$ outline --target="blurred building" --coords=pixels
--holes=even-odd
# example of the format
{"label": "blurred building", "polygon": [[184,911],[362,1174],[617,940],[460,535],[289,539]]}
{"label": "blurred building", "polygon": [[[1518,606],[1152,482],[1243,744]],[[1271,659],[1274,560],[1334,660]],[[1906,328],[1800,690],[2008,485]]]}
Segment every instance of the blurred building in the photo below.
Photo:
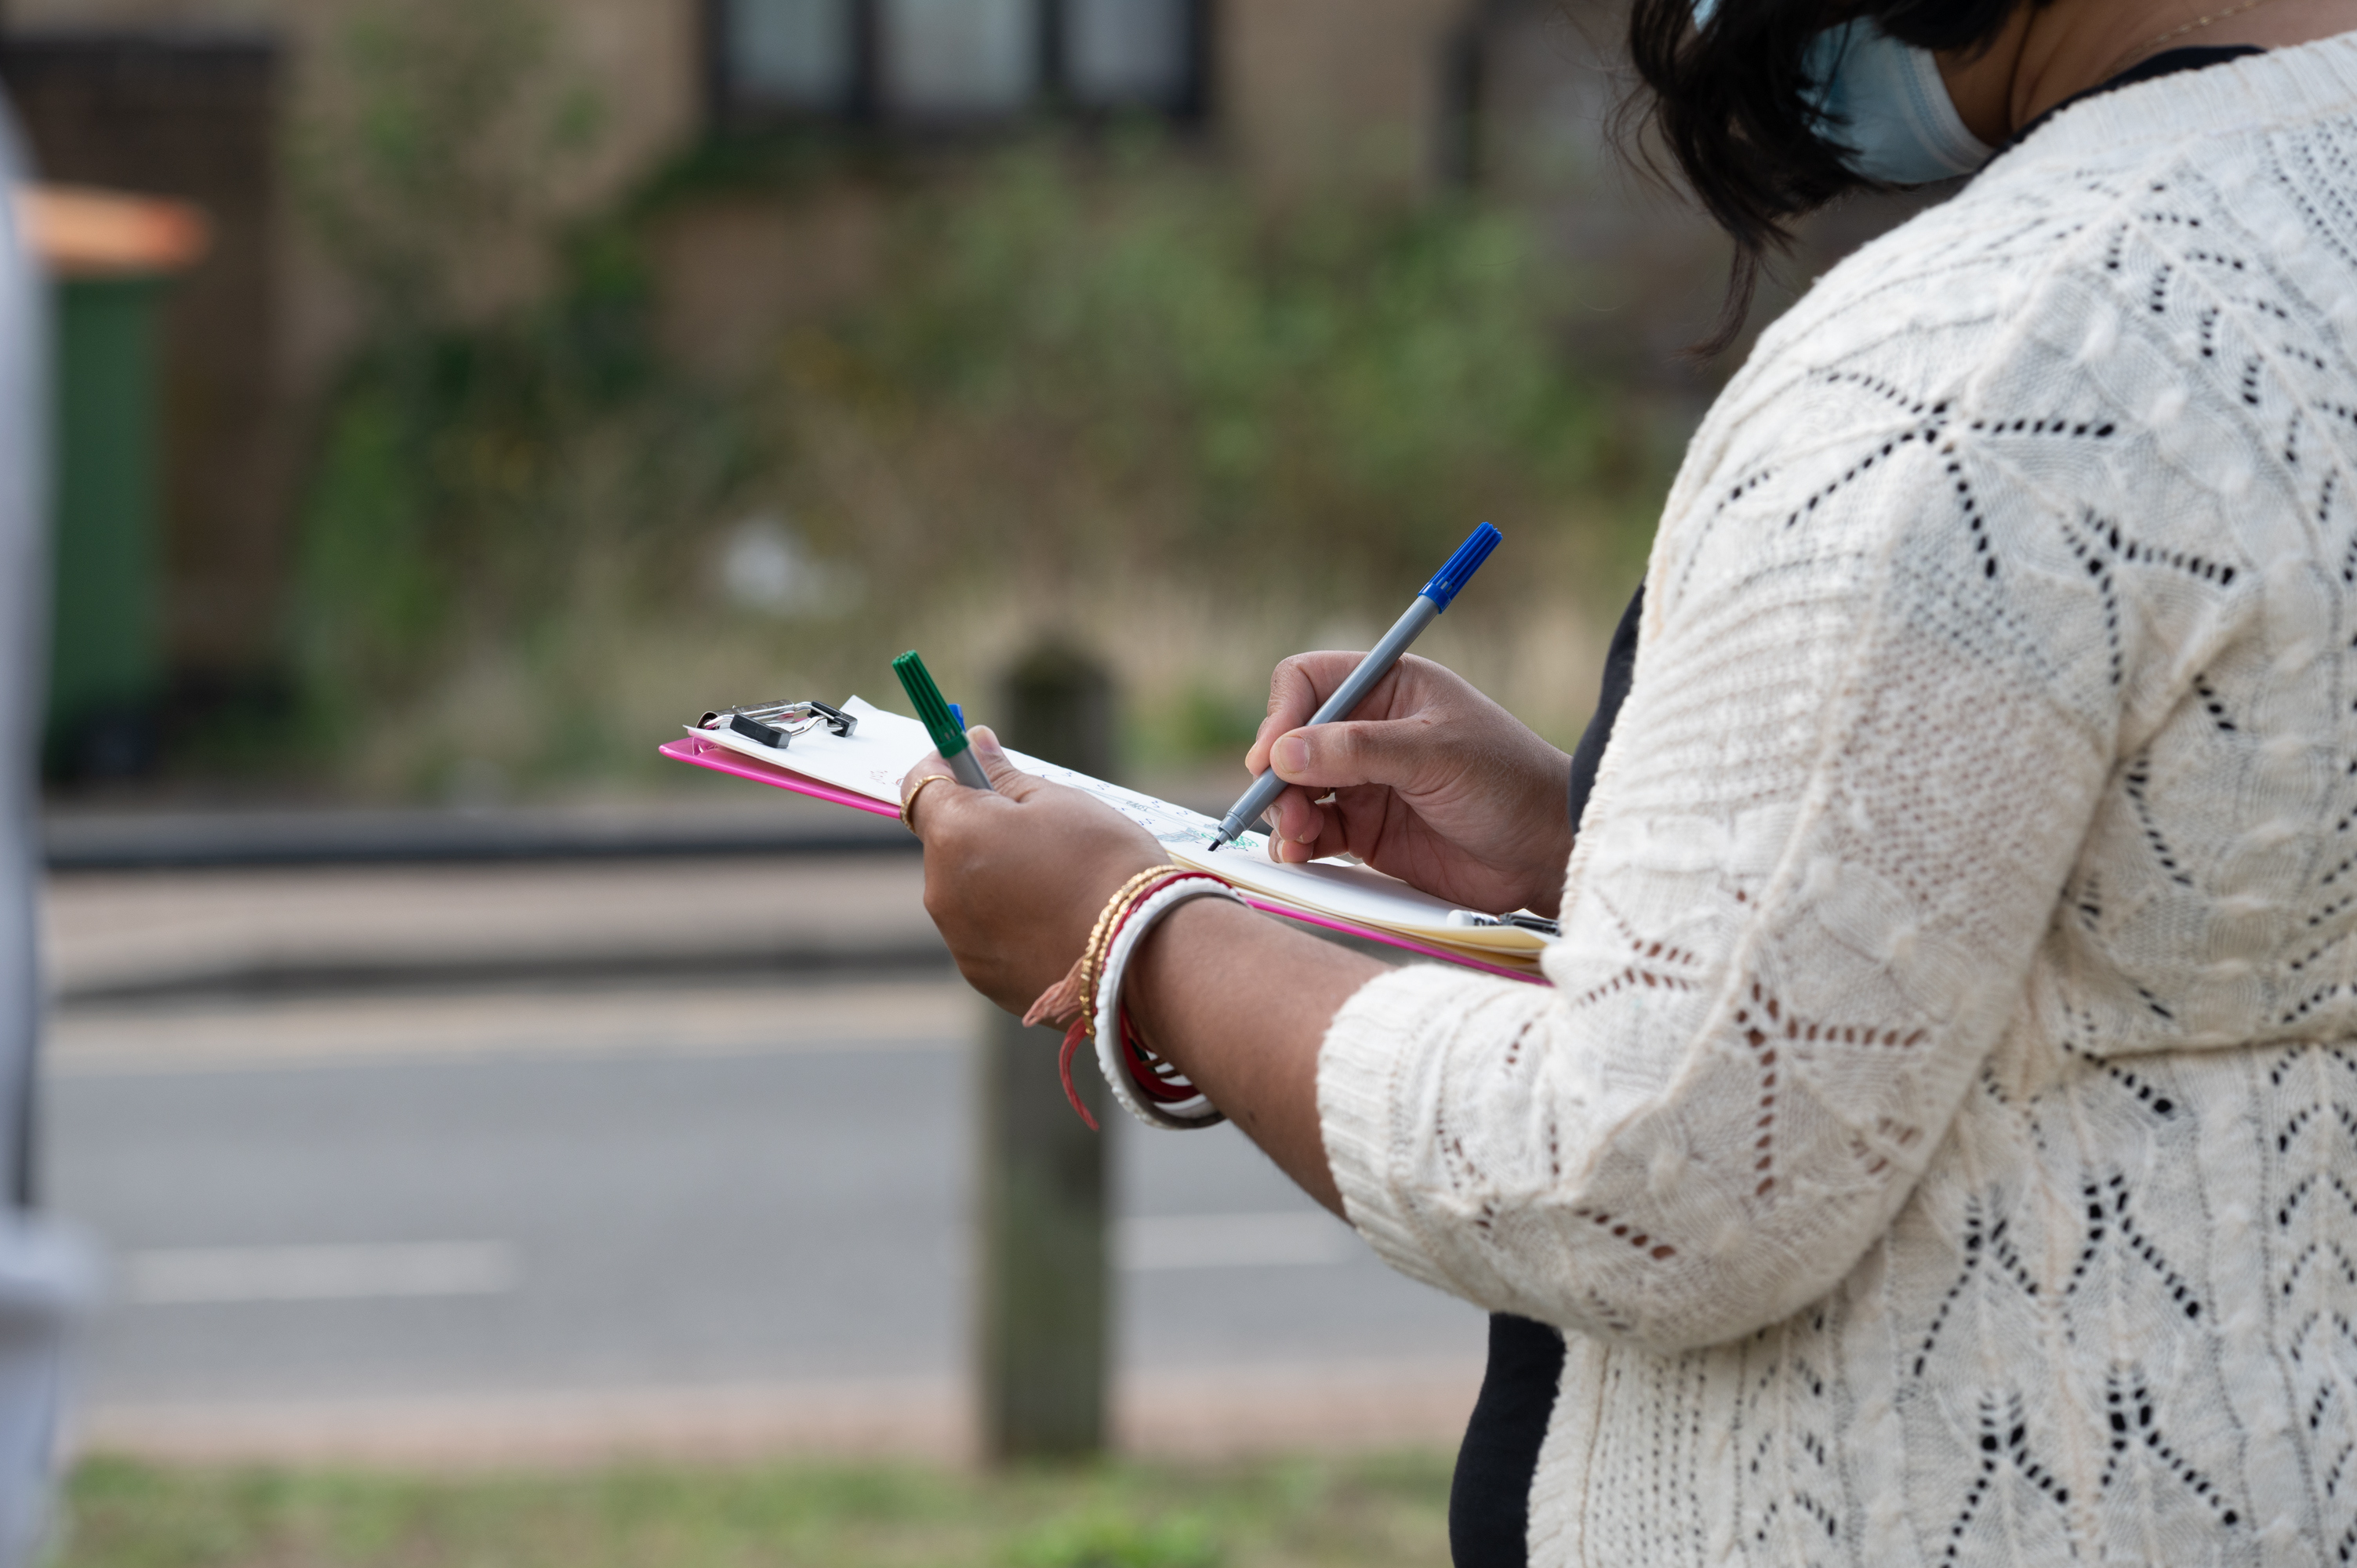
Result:
{"label": "blurred building", "polygon": [[[1676,351],[1707,329],[1725,278],[1725,244],[1664,186],[1636,175],[1614,145],[1614,114],[1627,86],[1618,58],[1621,0],[519,0],[542,16],[554,66],[595,96],[601,129],[558,198],[579,211],[609,202],[698,143],[810,126],[929,154],[1049,120],[1164,119],[1281,202],[1345,191],[1399,199],[1472,185],[1533,209],[1584,291],[1573,337],[1599,364],[1697,406],[1706,385]],[[0,70],[47,177],[195,200],[214,220],[213,254],[172,296],[165,357],[165,645],[183,699],[240,692],[267,674],[284,625],[292,514],[311,417],[359,329],[351,295],[312,243],[287,192],[289,129],[335,100],[360,27],[403,10],[403,0],[0,0]],[[863,287],[881,198],[840,182],[795,202],[722,191],[667,209],[650,234],[663,345],[692,363],[724,371],[759,348],[773,327]],[[1869,202],[1813,227],[1792,274],[1803,279],[1900,209]]]}
{"label": "blurred building", "polygon": [[[1340,181],[1414,189],[1442,173],[1454,50],[1476,7],[1469,0],[565,0],[543,6],[562,68],[591,89],[601,109],[601,135],[565,199],[585,209],[610,198],[703,136],[816,124],[931,143],[972,138],[1038,116],[1164,115],[1215,142],[1274,192],[1314,190]],[[356,27],[390,0],[0,0],[0,70],[46,178],[194,199],[214,220],[216,249],[168,306],[165,354],[165,640],[180,697],[206,701],[266,675],[279,628],[306,421],[355,333],[350,304],[291,215],[285,177],[286,127],[335,86],[334,61]],[[678,282],[675,338],[742,344],[744,321],[775,314],[780,247],[811,263],[788,292],[822,299],[858,260],[857,215],[732,211],[726,205],[674,224],[658,249]]]}

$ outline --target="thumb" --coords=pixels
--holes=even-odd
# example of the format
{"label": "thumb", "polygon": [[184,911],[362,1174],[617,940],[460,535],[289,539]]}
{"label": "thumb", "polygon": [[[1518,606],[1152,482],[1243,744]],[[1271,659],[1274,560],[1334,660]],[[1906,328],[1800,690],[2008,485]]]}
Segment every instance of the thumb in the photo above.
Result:
{"label": "thumb", "polygon": [[1438,739],[1431,725],[1411,720],[1340,722],[1295,730],[1278,738],[1271,749],[1271,766],[1286,782],[1318,789],[1333,789],[1374,784],[1403,789],[1415,789],[1441,758]]}
{"label": "thumb", "polygon": [[971,750],[996,791],[1021,796],[1034,778],[1017,768],[1007,757],[994,732],[987,725],[975,725],[968,728],[967,735]]}

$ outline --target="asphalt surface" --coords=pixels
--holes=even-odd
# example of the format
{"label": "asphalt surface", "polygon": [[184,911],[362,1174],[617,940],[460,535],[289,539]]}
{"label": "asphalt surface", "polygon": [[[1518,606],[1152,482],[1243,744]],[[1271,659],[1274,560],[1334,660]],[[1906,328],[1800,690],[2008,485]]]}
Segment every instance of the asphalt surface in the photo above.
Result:
{"label": "asphalt surface", "polygon": [[[90,1336],[84,1427],[117,1446],[527,1455],[610,1431],[612,1446],[958,1448],[964,1418],[970,1047],[982,1005],[935,961],[885,977],[633,976],[632,953],[680,960],[697,930],[760,943],[912,944],[910,865],[875,856],[700,886],[674,867],[66,880],[51,901],[59,975],[81,983],[50,1038],[42,1149],[47,1200],[87,1227],[113,1262],[113,1297]],[[1124,1429],[1152,1445],[1445,1439],[1469,1407],[1483,1341],[1476,1310],[1389,1272],[1232,1130],[1114,1133]],[[551,926],[602,957],[597,984],[299,984],[307,954],[406,953],[413,961],[554,950]]]}

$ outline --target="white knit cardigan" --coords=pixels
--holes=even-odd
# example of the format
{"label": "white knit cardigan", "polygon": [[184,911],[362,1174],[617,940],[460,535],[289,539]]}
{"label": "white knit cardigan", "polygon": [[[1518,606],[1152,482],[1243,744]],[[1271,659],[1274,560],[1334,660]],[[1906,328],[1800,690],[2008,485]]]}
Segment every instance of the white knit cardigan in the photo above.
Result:
{"label": "white knit cardigan", "polygon": [[1483,1305],[1561,1326],[1568,1352],[1531,1501],[1534,1564],[2350,1563],[2357,1554],[2357,34],[2127,88],[2070,108],[1941,206],[1843,263],[1769,332],[1694,440],[1652,555],[1635,673],[1574,852],[1551,991],[1423,966],[1372,981],[1334,1019],[1319,1064],[1323,1138],[1354,1224],[1396,1268]]}

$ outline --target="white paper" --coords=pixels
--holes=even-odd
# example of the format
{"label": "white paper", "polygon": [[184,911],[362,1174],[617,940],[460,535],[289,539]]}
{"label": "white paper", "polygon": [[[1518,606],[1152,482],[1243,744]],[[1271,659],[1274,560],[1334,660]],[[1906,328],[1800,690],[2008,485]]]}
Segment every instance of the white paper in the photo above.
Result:
{"label": "white paper", "polygon": [[[1329,858],[1297,866],[1269,860],[1265,835],[1249,832],[1213,853],[1219,822],[1200,813],[1009,749],[1007,755],[1018,768],[1092,794],[1152,834],[1176,862],[1212,871],[1236,886],[1318,914],[1510,961],[1534,956],[1545,946],[1541,936],[1520,928],[1451,928],[1446,921],[1455,906],[1369,867]],[[841,738],[821,725],[793,737],[789,747],[768,747],[724,726],[690,732],[738,752],[897,807],[900,779],[934,747],[922,724],[853,697],[842,708],[858,721],[854,736]]]}

